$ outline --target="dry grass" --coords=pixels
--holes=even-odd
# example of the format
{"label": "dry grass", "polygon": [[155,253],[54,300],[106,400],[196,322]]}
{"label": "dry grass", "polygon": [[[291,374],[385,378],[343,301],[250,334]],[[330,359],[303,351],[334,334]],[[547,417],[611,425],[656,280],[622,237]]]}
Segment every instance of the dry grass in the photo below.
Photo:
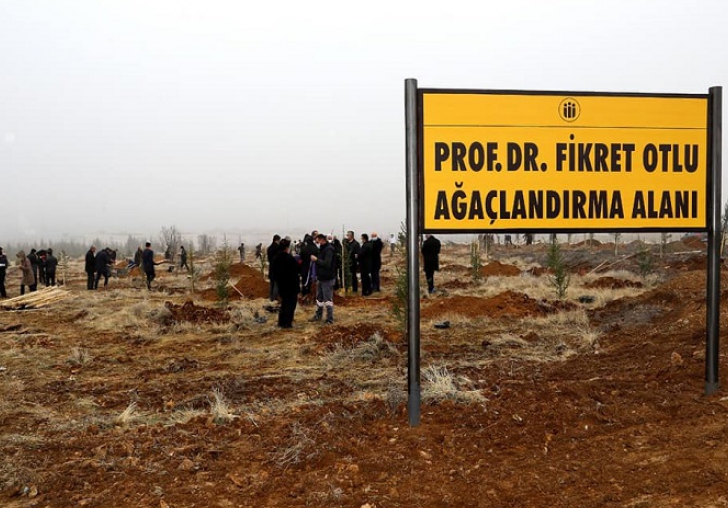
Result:
{"label": "dry grass", "polygon": [[463,376],[455,377],[445,366],[429,366],[422,371],[422,376],[424,380],[422,392],[422,398],[423,402],[437,403],[447,400],[468,404],[473,403],[483,404],[487,400],[478,389],[468,389],[473,385],[472,381]]}
{"label": "dry grass", "polygon": [[273,462],[282,469],[286,469],[292,465],[299,464],[314,458],[319,454],[316,442],[312,437],[313,433],[298,423],[294,423],[289,428],[289,434],[284,445],[273,454]]}
{"label": "dry grass", "polygon": [[88,364],[93,358],[87,349],[79,347],[73,347],[70,352],[66,362],[73,366],[82,366]]}
{"label": "dry grass", "polygon": [[212,400],[210,400],[211,412],[213,418],[213,422],[220,425],[229,423],[239,417],[231,413],[229,405],[221,391],[216,388],[211,392]]}
{"label": "dry grass", "polygon": [[169,425],[183,425],[200,416],[206,414],[205,411],[188,408],[174,411],[169,417]]}
{"label": "dry grass", "polygon": [[123,426],[127,425],[133,421],[137,417],[136,413],[137,409],[137,402],[131,402],[124,411],[120,414],[114,419],[114,423],[117,425]]}

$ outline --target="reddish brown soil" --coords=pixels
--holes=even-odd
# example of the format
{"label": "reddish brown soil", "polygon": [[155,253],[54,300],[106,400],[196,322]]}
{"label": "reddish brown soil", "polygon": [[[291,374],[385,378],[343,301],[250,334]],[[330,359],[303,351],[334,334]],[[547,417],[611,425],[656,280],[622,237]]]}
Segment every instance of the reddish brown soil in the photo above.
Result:
{"label": "reddish brown soil", "polygon": [[585,285],[586,288],[605,288],[610,289],[633,288],[639,288],[643,287],[641,282],[615,278],[613,277],[605,276],[599,278],[592,282]]}
{"label": "reddish brown soil", "polygon": [[511,291],[506,291],[488,299],[469,296],[454,296],[442,299],[436,299],[422,308],[421,315],[423,319],[435,319],[445,314],[452,313],[472,318],[480,317],[499,318],[503,317],[512,318],[521,318],[529,316],[542,316],[557,311],[553,305],[533,299],[524,294]]}
{"label": "reddish brown soil", "polygon": [[[585,352],[554,362],[526,361],[514,350],[478,365],[490,353],[475,330],[471,343],[454,342],[448,330],[423,334],[423,365],[445,365],[458,379],[467,378],[486,399],[483,403],[423,402],[420,426],[409,427],[405,399],[372,396],[368,383],[385,367],[399,366],[390,383],[402,389],[406,386],[406,356],[371,361],[338,377],[329,371],[311,376],[332,344],[359,345],[376,331],[386,338],[394,333],[394,324],[371,323],[364,307],[358,322],[344,326],[295,328],[282,333],[272,328],[238,336],[207,334],[168,336],[141,345],[127,341],[121,332],[99,332],[86,328],[88,317],[76,307],[57,306],[47,311],[0,314],[0,348],[13,353],[3,356],[2,380],[0,506],[12,508],[85,506],[97,508],[288,507],[403,508],[417,507],[580,508],[726,507],[728,500],[728,404],[724,388],[713,396],[703,396],[705,359],[705,274],[699,271],[668,272],[668,281],[638,297],[621,299],[589,313],[592,327],[601,333],[599,351]],[[522,317],[521,306],[535,312],[539,304],[516,293],[504,296],[499,315],[504,328]],[[227,423],[217,423],[209,412],[212,388],[220,389],[234,406],[238,417]],[[478,306],[477,301],[439,296],[422,308],[437,315],[437,308]],[[143,423],[115,424],[114,420],[132,401],[143,415],[153,415]],[[173,411],[193,409],[206,412],[186,423],[168,424]],[[72,347],[86,348],[94,359],[80,366],[66,361]],[[288,359],[284,369],[275,363],[277,350],[289,344],[303,356]],[[724,383],[728,365],[725,340],[721,342],[719,366]],[[722,323],[728,322],[728,299],[725,294],[720,311]],[[231,362],[235,354],[249,361],[242,367]],[[285,411],[274,413],[281,402],[295,402]],[[526,342],[538,342],[536,333],[522,336]],[[728,275],[722,274],[722,287],[728,287]],[[74,291],[84,292],[82,278]]]}
{"label": "reddish brown soil", "polygon": [[480,268],[480,274],[485,277],[494,276],[516,276],[521,274],[521,270],[517,267],[512,265],[500,263],[499,261],[492,261],[485,265]]}
{"label": "reddish brown soil", "polygon": [[171,302],[165,302],[165,307],[171,312],[171,320],[178,323],[182,322],[201,323],[221,323],[229,321],[229,315],[226,311],[195,305],[191,300],[187,300],[183,305],[176,305]]}

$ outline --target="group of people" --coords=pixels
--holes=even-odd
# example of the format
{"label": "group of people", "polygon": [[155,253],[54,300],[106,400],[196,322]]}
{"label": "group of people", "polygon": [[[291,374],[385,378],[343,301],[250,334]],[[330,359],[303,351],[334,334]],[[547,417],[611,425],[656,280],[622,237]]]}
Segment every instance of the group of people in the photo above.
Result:
{"label": "group of people", "polygon": [[309,295],[316,282],[316,300],[317,310],[312,319],[318,321],[323,320],[327,323],[333,323],[333,292],[340,288],[350,288],[353,293],[358,293],[360,279],[362,295],[367,296],[380,291],[380,274],[384,244],[376,233],[359,235],[361,242],[356,239],[353,231],[348,231],[343,244],[333,235],[325,235],[315,230],[310,234],[306,234],[302,241],[293,243],[289,237],[283,238],[278,235],[274,235],[272,242],[266,249],[266,255],[269,262],[268,276],[270,281],[269,298],[273,302],[280,297],[281,303],[278,326],[285,328],[291,327],[299,294]]}
{"label": "group of people", "polygon": [[[96,254],[96,247],[92,245],[87,252],[85,256],[85,271],[87,275],[87,290],[97,290],[102,276],[104,280],[103,286],[106,287],[111,273],[111,269],[116,263],[116,251],[107,247],[103,249]],[[146,242],[144,251],[141,247],[138,248],[133,261],[128,264],[129,269],[137,266],[142,270],[146,277],[147,290],[151,290],[152,281],[156,278],[155,266],[169,261],[163,261],[155,262],[154,255],[150,242]],[[187,263],[187,255],[182,245],[180,255],[181,265],[189,270]]]}
{"label": "group of people", "polygon": [[[56,275],[58,264],[58,259],[54,256],[52,248],[44,249],[38,251],[34,248],[26,255],[24,250],[19,251],[16,255],[21,273],[20,295],[24,295],[27,287],[29,292],[36,291],[39,283],[49,286],[56,286]],[[0,247],[0,298],[7,298],[7,293],[5,285],[7,270],[10,266],[9,260],[4,252],[2,247]]]}

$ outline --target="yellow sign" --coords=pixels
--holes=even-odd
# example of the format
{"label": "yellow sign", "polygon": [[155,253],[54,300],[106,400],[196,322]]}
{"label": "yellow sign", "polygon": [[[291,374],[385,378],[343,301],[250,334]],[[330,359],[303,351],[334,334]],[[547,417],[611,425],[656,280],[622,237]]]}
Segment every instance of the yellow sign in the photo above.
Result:
{"label": "yellow sign", "polygon": [[707,228],[708,170],[708,95],[614,95],[420,90],[420,213],[423,232],[445,232],[571,230],[690,230]]}

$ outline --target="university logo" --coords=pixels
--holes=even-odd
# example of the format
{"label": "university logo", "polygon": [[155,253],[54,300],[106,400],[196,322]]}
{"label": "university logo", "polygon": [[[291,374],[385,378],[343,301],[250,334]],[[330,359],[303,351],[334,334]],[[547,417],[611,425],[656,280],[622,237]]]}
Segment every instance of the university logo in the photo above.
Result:
{"label": "university logo", "polygon": [[580,115],[581,109],[579,104],[575,99],[571,97],[567,97],[562,100],[559,104],[558,108],[559,114],[562,119],[567,122],[574,122]]}

